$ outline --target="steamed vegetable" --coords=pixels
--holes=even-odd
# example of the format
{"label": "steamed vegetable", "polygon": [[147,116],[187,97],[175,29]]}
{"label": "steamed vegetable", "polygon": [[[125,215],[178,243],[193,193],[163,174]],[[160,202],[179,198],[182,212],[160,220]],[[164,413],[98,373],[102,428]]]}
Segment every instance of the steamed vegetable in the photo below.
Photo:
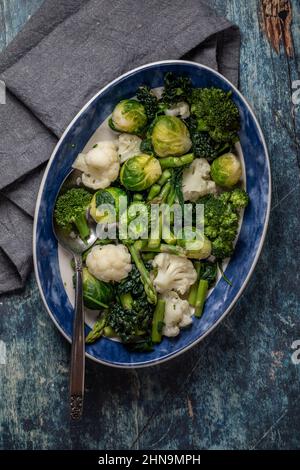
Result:
{"label": "steamed vegetable", "polygon": [[140,154],[140,147],[142,140],[138,136],[124,133],[125,134],[120,134],[119,138],[118,139],[118,152],[120,159],[121,164],[125,162],[127,160],[139,154]]}
{"label": "steamed vegetable", "polygon": [[185,201],[191,201],[195,202],[198,198],[210,193],[216,193],[216,186],[215,182],[211,180],[210,175],[211,168],[209,164],[206,159],[202,158],[196,158],[191,164],[191,165],[184,170],[182,180],[182,188],[183,196]]}
{"label": "steamed vegetable", "polygon": [[124,212],[120,218],[119,229],[119,237],[122,239],[129,239],[133,241],[142,238],[148,238],[149,209],[149,207],[142,201],[133,201],[129,206],[126,212]]}
{"label": "steamed vegetable", "polygon": [[153,343],[157,343],[161,342],[163,329],[164,325],[165,307],[165,300],[163,299],[158,299],[155,310],[154,311],[152,323],[152,341]]}
{"label": "steamed vegetable", "polygon": [[63,194],[57,199],[55,207],[55,219],[58,226],[70,233],[74,230],[78,232],[79,236],[84,240],[89,236],[90,231],[87,222],[87,217],[86,215],[92,196],[89,192],[82,188],[73,188]]}
{"label": "steamed vegetable", "polygon": [[[168,73],[164,76],[164,88],[151,90],[147,85],[140,86],[134,99],[124,99],[116,105],[109,121],[109,127],[120,134],[113,137],[114,141],[97,142],[87,154],[79,154],[73,166],[82,172],[82,183],[93,190],[93,196],[81,188],[76,188],[69,212],[61,206],[60,221],[68,231],[80,232],[83,238],[88,235],[88,211],[97,225],[97,242],[83,254],[83,293],[85,307],[100,311],[100,315],[87,339],[89,344],[103,336],[118,337],[130,351],[149,351],[166,336],[171,337],[179,334],[180,329],[191,324],[193,312],[196,318],[202,315],[208,291],[216,281],[218,268],[222,274],[222,260],[232,254],[242,209],[248,205],[249,197],[244,190],[237,187],[242,175],[241,161],[233,152],[240,126],[238,109],[230,93],[216,88],[194,88],[189,77]],[[197,204],[203,204],[199,211]],[[102,229],[105,235],[102,240]]]}
{"label": "steamed vegetable", "polygon": [[152,316],[152,308],[147,301],[145,296],[133,299],[132,295],[128,295],[125,303],[121,295],[118,300],[111,307],[108,314],[107,323],[125,344],[131,344],[139,341],[140,337],[150,336],[150,332]]}
{"label": "steamed vegetable", "polygon": [[240,162],[236,156],[232,153],[228,153],[221,156],[214,160],[211,166],[211,176],[216,184],[222,187],[231,188],[237,184],[240,179],[242,175],[242,170]]}
{"label": "steamed vegetable", "polygon": [[208,132],[199,130],[197,120],[193,115],[188,121],[188,126],[192,142],[192,150],[196,158],[197,157],[204,158],[210,162],[219,156],[230,150],[231,146],[231,142],[217,142],[211,138]]}
{"label": "steamed vegetable", "polygon": [[164,293],[173,290],[182,295],[186,293],[189,288],[195,281],[197,277],[197,274],[191,261],[187,259],[187,258],[165,253],[160,253],[153,259],[153,268],[156,268],[157,273],[154,279],[154,286],[159,293]]}
{"label": "steamed vegetable", "polygon": [[151,136],[153,148],[156,155],[160,157],[165,157],[170,155],[175,156],[179,156],[188,152],[192,145],[188,129],[184,123],[177,117],[164,115],[157,118],[153,127]]}
{"label": "steamed vegetable", "polygon": [[141,245],[140,241],[132,242],[131,240],[127,240],[123,242],[128,246],[132,259],[140,273],[141,279],[142,284],[143,284],[147,299],[150,304],[157,304],[157,293],[152,280],[150,274],[145,265],[141,256]]}
{"label": "steamed vegetable", "polygon": [[82,183],[87,187],[95,190],[107,188],[111,183],[117,179],[120,167],[119,159],[115,143],[110,141],[97,142],[92,149],[85,154],[80,153],[72,166],[76,169],[82,171]]}
{"label": "steamed vegetable", "polygon": [[107,322],[107,313],[104,313],[97,319],[92,329],[87,336],[85,340],[86,344],[91,344],[103,336],[104,332]]}
{"label": "steamed vegetable", "polygon": [[132,268],[130,255],[127,248],[123,245],[117,245],[109,244],[104,246],[98,245],[94,246],[87,256],[86,261],[86,265],[90,273],[98,279],[105,282],[115,281],[118,282],[127,277]]}
{"label": "steamed vegetable", "polygon": [[113,297],[113,290],[112,285],[106,283],[97,279],[89,272],[87,268],[83,268],[82,274],[83,290],[83,297],[84,305],[90,309],[94,310],[98,310],[102,308],[107,308]]}
{"label": "steamed vegetable", "polygon": [[163,295],[163,300],[165,301],[164,324],[162,330],[162,334],[168,337],[172,337],[177,336],[180,332],[180,328],[189,326],[192,322],[192,314],[193,312],[187,300],[181,299],[177,293],[173,291],[170,291]]}
{"label": "steamed vegetable", "polygon": [[[231,256],[233,249],[233,243],[237,235],[239,216],[238,209],[246,206],[248,202],[248,198],[242,196],[243,193],[233,191],[232,193],[223,193],[219,196],[209,195],[198,200],[198,203],[204,204],[204,233],[212,243],[212,253],[216,258],[221,259]],[[239,196],[238,200],[241,205],[238,208],[233,205],[230,197],[235,198]],[[227,194],[230,195],[228,199]]]}
{"label": "steamed vegetable", "polygon": [[121,189],[116,187],[111,187],[106,189],[97,191],[93,196],[90,209],[90,213],[95,222],[100,223],[112,223],[116,221],[119,216],[120,204],[120,199],[121,197],[125,198],[125,202],[127,197],[125,192]]}
{"label": "steamed vegetable", "polygon": [[161,167],[159,161],[155,158],[149,155],[141,154],[130,159],[125,162],[121,169],[120,178],[121,182],[128,190],[135,191],[142,191],[148,188],[158,180],[162,172]]}
{"label": "steamed vegetable", "polygon": [[159,110],[159,102],[157,98],[148,86],[142,86],[138,88],[137,95],[136,95],[139,102],[143,104],[147,118],[151,121],[155,118]]}
{"label": "steamed vegetable", "polygon": [[207,295],[209,288],[215,283],[217,275],[217,263],[202,263],[200,269],[199,278],[200,278],[198,286],[194,304],[195,310],[195,317],[199,318],[202,314]]}
{"label": "steamed vegetable", "polygon": [[143,105],[136,100],[132,99],[126,99],[119,102],[116,106],[113,111],[112,116],[109,121],[109,124],[112,129],[116,131],[139,135],[142,133],[147,123],[147,118],[146,111]]}
{"label": "steamed vegetable", "polygon": [[191,96],[192,90],[192,86],[191,79],[186,76],[178,76],[171,72],[165,73],[164,82],[164,89],[162,95],[162,102],[168,105],[168,106],[176,104],[183,101],[189,101]]}
{"label": "steamed vegetable", "polygon": [[177,237],[177,241],[180,246],[185,249],[185,253],[188,258],[197,259],[199,260],[208,258],[211,254],[212,249],[212,245],[209,239],[202,233],[194,227],[185,227]]}
{"label": "steamed vegetable", "polygon": [[168,107],[170,108],[165,109],[164,113],[168,116],[177,116],[181,118],[182,119],[187,119],[190,115],[190,111],[188,103],[187,103],[183,101]]}
{"label": "steamed vegetable", "polygon": [[242,209],[246,207],[248,205],[249,201],[249,196],[244,190],[237,188],[232,191],[228,193],[223,193],[220,198],[224,199],[224,194],[229,194],[229,200],[235,209]]}
{"label": "steamed vegetable", "polygon": [[171,156],[163,158],[160,159],[159,162],[162,169],[171,168],[179,168],[185,166],[189,164],[194,160],[194,156],[193,153],[191,153],[178,157],[173,157]]}
{"label": "steamed vegetable", "polygon": [[191,113],[197,120],[197,129],[200,131],[206,131],[212,139],[218,142],[233,143],[239,140],[237,133],[240,128],[240,122],[239,111],[236,105],[232,99],[232,93],[223,91],[220,88],[211,88],[199,88],[193,89],[191,97]]}

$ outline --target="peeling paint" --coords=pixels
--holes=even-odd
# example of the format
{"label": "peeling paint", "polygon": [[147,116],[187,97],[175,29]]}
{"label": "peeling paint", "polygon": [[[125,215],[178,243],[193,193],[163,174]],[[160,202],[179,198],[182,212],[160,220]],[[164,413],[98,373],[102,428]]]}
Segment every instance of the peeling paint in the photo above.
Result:
{"label": "peeling paint", "polygon": [[280,46],[282,43],[286,53],[289,57],[293,57],[293,42],[291,30],[292,16],[292,8],[290,0],[261,0],[262,27],[268,39],[272,46],[278,54],[280,50]]}

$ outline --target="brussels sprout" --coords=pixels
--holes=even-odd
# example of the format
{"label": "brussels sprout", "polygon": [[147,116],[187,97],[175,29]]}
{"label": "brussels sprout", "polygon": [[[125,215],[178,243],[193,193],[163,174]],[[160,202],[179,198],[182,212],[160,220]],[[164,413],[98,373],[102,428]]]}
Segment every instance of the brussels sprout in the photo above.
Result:
{"label": "brussels sprout", "polygon": [[129,190],[134,191],[142,191],[150,187],[158,180],[161,175],[162,171],[158,160],[152,156],[147,154],[142,154],[131,158],[124,163],[121,169],[120,176],[120,180],[123,185]]}
{"label": "brussels sprout", "polygon": [[[98,223],[115,223],[119,215],[120,197],[127,197],[125,191],[119,188],[111,187],[112,188],[103,189],[96,192],[93,196],[90,207],[90,214],[93,219]],[[108,208],[99,208],[103,205],[111,205],[115,210],[110,212]]]}
{"label": "brussels sprout", "polygon": [[152,143],[155,153],[160,157],[164,157],[169,155],[176,156],[182,155],[188,152],[192,145],[188,129],[184,123],[177,117],[173,116],[159,116],[156,120],[152,130]]}
{"label": "brussels sprout", "polygon": [[102,308],[107,308],[113,297],[113,289],[111,285],[95,278],[95,277],[91,275],[87,268],[85,267],[82,272],[83,282],[83,301],[85,306],[90,309],[94,310],[98,310]]}
{"label": "brussels sprout", "polygon": [[214,160],[211,166],[211,176],[214,181],[218,185],[222,187],[231,188],[238,182],[242,175],[242,168],[239,159],[232,153],[227,153]]}
{"label": "brussels sprout", "polygon": [[178,237],[177,244],[186,250],[186,257],[194,259],[205,259],[209,257],[211,253],[212,247],[210,240],[202,233],[193,227],[185,227],[181,232]]}
{"label": "brussels sprout", "polygon": [[[136,240],[142,238],[148,238],[149,211],[149,207],[146,203],[138,201],[133,201],[129,206],[127,211],[122,214],[120,218],[119,233],[121,238],[128,238],[132,240]],[[127,233],[123,232],[125,229],[127,226]]]}
{"label": "brussels sprout", "polygon": [[112,129],[116,131],[129,133],[138,135],[142,133],[147,123],[147,118],[145,109],[143,105],[137,101],[133,99],[127,99],[119,102],[114,109],[111,117],[109,121],[109,124]]}

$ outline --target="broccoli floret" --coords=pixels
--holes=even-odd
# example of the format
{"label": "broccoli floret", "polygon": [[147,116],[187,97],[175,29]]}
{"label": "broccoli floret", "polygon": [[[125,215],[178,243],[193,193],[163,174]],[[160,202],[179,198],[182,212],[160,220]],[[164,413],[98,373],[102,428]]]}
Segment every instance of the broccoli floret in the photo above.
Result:
{"label": "broccoli floret", "polygon": [[219,156],[227,152],[231,149],[231,143],[220,143],[213,140],[210,136],[208,132],[198,130],[198,123],[196,117],[191,117],[187,120],[187,124],[190,132],[191,139],[193,144],[192,149],[195,156],[201,158],[205,158],[209,161],[212,161]]}
{"label": "broccoli floret", "polygon": [[176,104],[181,101],[185,101],[189,102],[192,90],[192,86],[191,79],[185,76],[177,76],[171,72],[165,73],[164,82],[164,88],[161,101],[168,105]]}
{"label": "broccoli floret", "polygon": [[55,218],[57,225],[69,232],[76,228],[80,236],[84,241],[89,235],[89,228],[87,223],[86,212],[92,198],[92,194],[82,188],[72,188],[58,198],[55,207]]}
{"label": "broccoli floret", "polygon": [[158,113],[158,101],[156,97],[151,91],[149,87],[144,85],[139,87],[137,93],[137,98],[143,105],[145,109],[147,117],[149,121],[154,119],[156,116],[157,111]]}
{"label": "broccoli floret", "polygon": [[241,206],[234,202],[232,202],[237,200],[240,204],[248,201],[248,194],[239,189],[222,193],[218,197],[210,194],[198,200],[198,203],[204,204],[204,233],[212,241],[212,255],[219,259],[225,258],[231,255],[233,251],[233,243],[237,234],[239,219],[239,210]]}
{"label": "broccoli floret", "polygon": [[217,237],[212,243],[212,252],[214,256],[218,259],[223,259],[231,256],[233,252],[234,248],[233,246],[233,242],[229,240],[225,240],[220,237]]}
{"label": "broccoli floret", "polygon": [[240,209],[244,208],[248,205],[249,201],[249,197],[247,193],[244,190],[237,188],[230,193],[230,201],[232,204],[236,209]]}
{"label": "broccoli floret", "polygon": [[239,140],[237,133],[240,128],[240,118],[238,108],[232,99],[232,93],[216,88],[197,88],[192,90],[191,107],[191,113],[197,118],[198,130],[208,132],[211,138],[218,142],[234,143]]}

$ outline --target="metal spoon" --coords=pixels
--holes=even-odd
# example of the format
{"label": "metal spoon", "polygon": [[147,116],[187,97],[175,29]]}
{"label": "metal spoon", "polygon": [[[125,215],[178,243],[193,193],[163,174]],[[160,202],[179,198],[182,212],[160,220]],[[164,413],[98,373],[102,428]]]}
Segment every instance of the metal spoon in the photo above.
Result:
{"label": "metal spoon", "polygon": [[[75,292],[75,303],[73,329],[73,333],[71,355],[70,380],[70,415],[72,419],[76,420],[80,419],[82,415],[84,391],[85,365],[85,348],[84,325],[83,293],[82,276],[82,253],[92,246],[96,240],[96,227],[95,223],[88,219],[88,223],[90,230],[89,238],[85,242],[77,236],[72,237],[59,227],[56,223],[53,211],[52,219],[54,233],[58,241],[68,252],[72,254],[74,260],[76,277]],[[72,188],[81,186],[81,173],[77,170],[72,170],[67,176],[60,187],[57,198],[68,190]]]}

